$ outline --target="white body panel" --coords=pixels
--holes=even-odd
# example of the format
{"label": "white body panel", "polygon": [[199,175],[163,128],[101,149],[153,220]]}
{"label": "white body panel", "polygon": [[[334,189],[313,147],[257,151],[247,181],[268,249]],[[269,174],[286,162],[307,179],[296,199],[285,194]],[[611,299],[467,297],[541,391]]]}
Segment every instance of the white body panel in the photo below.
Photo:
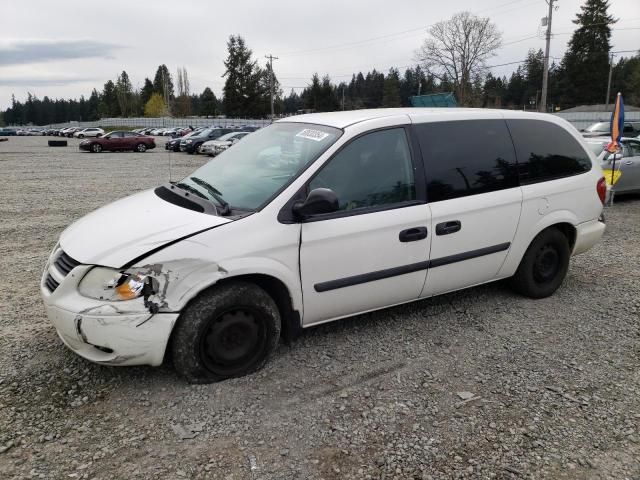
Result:
{"label": "white body panel", "polygon": [[[431,260],[438,259],[508,244],[509,246],[497,252],[441,266],[436,266],[429,269],[426,285],[420,297],[427,297],[495,279],[508,254],[510,245],[514,238],[520,217],[522,198],[520,187],[438,202],[431,204],[432,225],[431,230]],[[461,229],[457,232],[446,235],[437,235],[435,231],[437,223],[455,221],[461,222]]]}
{"label": "white body panel", "polygon": [[60,242],[62,247],[71,257],[84,264],[91,264],[115,267],[120,267],[129,261],[161,245],[194,232],[229,222],[227,218],[207,215],[177,206],[160,199],[152,190],[144,191],[109,204],[85,216],[68,227],[61,235]]}
{"label": "white body panel", "polygon": [[403,244],[397,239],[402,230],[429,225],[429,209],[425,204],[392,210],[303,224],[300,254],[302,285],[305,309],[304,322],[305,326],[335,318],[412,300],[418,298],[426,278],[426,267],[414,272],[327,291],[317,292],[315,286],[320,283],[428,261],[429,254],[429,238]]}

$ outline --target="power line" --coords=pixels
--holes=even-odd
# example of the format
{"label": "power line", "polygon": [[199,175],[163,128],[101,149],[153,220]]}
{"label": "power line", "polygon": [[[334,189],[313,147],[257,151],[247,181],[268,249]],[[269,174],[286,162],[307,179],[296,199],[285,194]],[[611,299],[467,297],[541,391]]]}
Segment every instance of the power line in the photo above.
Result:
{"label": "power line", "polygon": [[[308,53],[315,53],[323,51],[347,48],[399,36],[417,32],[423,33],[429,28],[436,24],[434,23],[427,25],[374,37],[361,40],[328,46],[282,53],[280,55],[284,57],[300,55]],[[515,0],[510,2],[478,11],[477,14],[485,11],[494,10],[506,6],[521,2],[526,0]],[[521,8],[539,3],[536,1],[520,7]],[[501,12],[498,14],[506,13],[512,10],[506,10],[508,11]]]}

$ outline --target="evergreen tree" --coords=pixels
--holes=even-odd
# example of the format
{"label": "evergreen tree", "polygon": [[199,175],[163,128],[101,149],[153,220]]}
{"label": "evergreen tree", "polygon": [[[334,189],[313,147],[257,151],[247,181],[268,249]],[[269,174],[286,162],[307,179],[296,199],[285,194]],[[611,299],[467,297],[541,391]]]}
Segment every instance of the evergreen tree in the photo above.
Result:
{"label": "evergreen tree", "polygon": [[[118,101],[115,84],[109,79],[104,85],[101,97],[100,112],[103,117],[116,117],[120,115],[120,108],[118,104]],[[68,118],[68,112],[67,115]]]}
{"label": "evergreen tree", "polygon": [[149,78],[145,78],[144,85],[141,90],[140,93],[140,100],[143,106],[147,103],[151,96],[154,92],[154,86],[150,79]]}
{"label": "evergreen tree", "polygon": [[614,96],[617,92],[621,92],[624,98],[626,104],[631,105],[640,106],[640,54],[629,58],[622,57],[614,67],[613,74],[610,103],[613,103]]}
{"label": "evergreen tree", "polygon": [[160,94],[163,98],[170,101],[174,98],[174,87],[171,75],[166,65],[162,64],[163,65],[158,66],[154,79],[153,84],[153,92]]}
{"label": "evergreen tree", "polygon": [[401,107],[400,90],[399,88],[400,84],[399,72],[395,69],[391,68],[389,72],[384,81],[383,96],[383,107]]}
{"label": "evergreen tree", "polygon": [[99,95],[95,87],[92,92],[88,101],[88,120],[92,121],[100,119],[99,112],[99,106],[100,100]]}
{"label": "evergreen tree", "polygon": [[256,61],[252,60],[252,51],[247,47],[243,38],[238,35],[231,35],[227,43],[228,55],[224,63],[226,70],[224,74],[226,81],[223,89],[224,97],[224,111],[228,117],[242,117],[256,110],[255,103],[259,102],[260,92],[260,82],[261,72]]}
{"label": "evergreen tree", "polygon": [[115,87],[117,102],[122,116],[126,117],[131,115],[133,91],[131,82],[127,73],[123,70],[121,74],[118,76]]}
{"label": "evergreen tree", "polygon": [[507,104],[518,109],[520,109],[527,102],[526,97],[526,90],[527,88],[525,76],[523,72],[522,66],[518,66],[515,72],[510,77],[507,87],[507,93],[506,98]]}
{"label": "evergreen tree", "polygon": [[291,114],[295,114],[299,110],[304,109],[304,104],[300,96],[292,89],[289,95],[284,98],[284,113]]}
{"label": "evergreen tree", "polygon": [[200,96],[200,104],[199,115],[206,116],[215,116],[217,112],[216,106],[216,99],[215,95],[212,90],[208,87],[206,87]]}
{"label": "evergreen tree", "polygon": [[533,50],[529,50],[524,64],[524,74],[526,82],[526,86],[525,97],[529,102],[532,98],[536,106],[540,99],[540,97],[544,67],[544,53],[540,48],[537,52]]}
{"label": "evergreen tree", "polygon": [[607,13],[609,5],[608,0],[587,0],[573,22],[578,26],[572,36],[562,62],[563,79],[561,87],[563,92],[563,102],[565,107],[578,105],[603,103],[606,92],[608,79],[611,26],[618,21]]}

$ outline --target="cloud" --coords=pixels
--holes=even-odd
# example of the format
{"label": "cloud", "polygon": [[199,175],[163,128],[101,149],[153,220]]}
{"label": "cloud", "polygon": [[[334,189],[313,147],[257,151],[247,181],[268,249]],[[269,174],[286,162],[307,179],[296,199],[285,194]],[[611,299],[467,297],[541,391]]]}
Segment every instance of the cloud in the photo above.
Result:
{"label": "cloud", "polygon": [[78,77],[60,77],[52,76],[48,77],[39,76],[35,77],[24,77],[0,78],[0,86],[17,86],[21,87],[44,86],[63,86],[80,83],[91,82],[96,82],[100,79],[86,77],[82,78]]}
{"label": "cloud", "polygon": [[50,40],[17,39],[3,41],[0,45],[0,65],[4,67],[9,65],[28,64],[61,60],[91,58],[113,58],[113,51],[124,47],[118,45],[90,40]]}

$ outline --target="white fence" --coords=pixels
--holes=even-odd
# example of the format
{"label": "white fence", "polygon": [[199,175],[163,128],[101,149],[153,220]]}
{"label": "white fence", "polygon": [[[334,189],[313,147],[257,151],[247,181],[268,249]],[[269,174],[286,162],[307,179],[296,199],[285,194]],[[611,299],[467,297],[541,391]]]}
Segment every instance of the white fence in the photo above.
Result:
{"label": "white fence", "polygon": [[[49,128],[61,128],[70,126],[83,127],[101,126],[106,127],[116,127],[120,126],[131,127],[182,127],[191,126],[195,127],[212,126],[239,126],[252,125],[262,127],[271,123],[271,119],[248,119],[195,117],[183,118],[162,117],[156,118],[139,117],[135,118],[105,118],[90,122],[70,122],[50,125]],[[585,128],[591,124],[597,122],[610,120],[611,112],[572,112],[564,113],[560,112],[556,114],[573,124],[579,130]],[[625,121],[640,121],[640,112],[626,112]]]}

